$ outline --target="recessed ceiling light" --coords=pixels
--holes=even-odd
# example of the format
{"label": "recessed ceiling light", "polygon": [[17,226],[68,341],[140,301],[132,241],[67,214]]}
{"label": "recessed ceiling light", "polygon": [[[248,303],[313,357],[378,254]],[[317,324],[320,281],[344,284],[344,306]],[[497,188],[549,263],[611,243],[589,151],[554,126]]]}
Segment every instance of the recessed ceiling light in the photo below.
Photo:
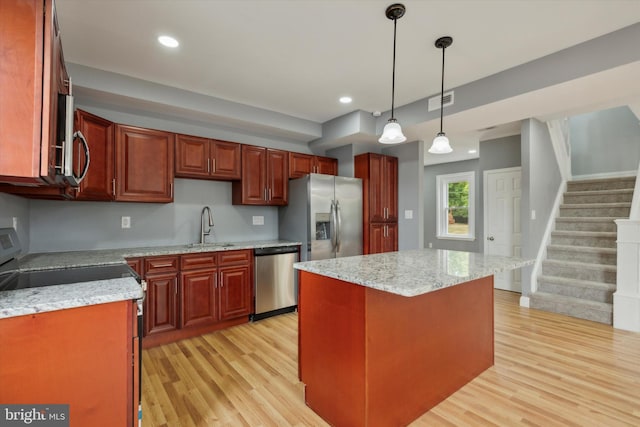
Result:
{"label": "recessed ceiling light", "polygon": [[472,150],[468,150],[469,155],[470,154],[474,154],[478,152],[476,149],[470,149]]}
{"label": "recessed ceiling light", "polygon": [[170,36],[163,35],[158,37],[158,42],[167,47],[174,48],[178,47],[179,46],[179,42],[174,38]]}
{"label": "recessed ceiling light", "polygon": [[340,103],[347,104],[352,102],[352,98],[348,96],[343,96],[339,98]]}

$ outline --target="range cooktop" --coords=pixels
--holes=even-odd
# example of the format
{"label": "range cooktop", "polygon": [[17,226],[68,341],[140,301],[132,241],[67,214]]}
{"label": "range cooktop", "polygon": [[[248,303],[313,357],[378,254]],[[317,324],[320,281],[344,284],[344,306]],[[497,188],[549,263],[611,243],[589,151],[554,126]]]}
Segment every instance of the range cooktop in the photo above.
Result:
{"label": "range cooktop", "polygon": [[126,264],[83,267],[65,269],[26,271],[17,271],[0,274],[0,292],[5,291],[48,286],[75,283],[122,278],[134,278],[139,282],[140,280],[137,274]]}
{"label": "range cooktop", "polygon": [[0,292],[21,289],[76,283],[123,278],[133,278],[140,282],[139,276],[126,264],[115,264],[58,269],[27,271],[18,271],[19,265],[16,257],[21,251],[21,246],[14,228],[0,228]]}

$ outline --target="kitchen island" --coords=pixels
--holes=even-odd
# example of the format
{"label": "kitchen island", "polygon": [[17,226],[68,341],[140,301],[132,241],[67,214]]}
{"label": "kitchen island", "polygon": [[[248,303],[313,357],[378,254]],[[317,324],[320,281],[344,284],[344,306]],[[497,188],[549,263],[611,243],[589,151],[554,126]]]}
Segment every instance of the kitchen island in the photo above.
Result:
{"label": "kitchen island", "polygon": [[493,274],[533,263],[519,258],[492,256],[475,253],[425,249],[298,263],[294,266],[300,271],[299,308],[299,376],[305,387],[305,402],[333,426],[398,426],[407,425],[494,364],[493,305]]}

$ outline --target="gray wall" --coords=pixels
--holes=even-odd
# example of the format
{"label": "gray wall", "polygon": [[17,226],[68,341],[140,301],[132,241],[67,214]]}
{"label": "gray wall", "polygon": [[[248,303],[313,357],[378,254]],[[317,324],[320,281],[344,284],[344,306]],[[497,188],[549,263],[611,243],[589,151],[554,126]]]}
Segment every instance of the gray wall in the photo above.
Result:
{"label": "gray wall", "polygon": [[13,227],[13,218],[17,218],[17,234],[23,249],[23,253],[27,253],[29,249],[29,201],[30,200],[8,194],[0,193],[0,228],[9,228]]}
{"label": "gray wall", "polygon": [[[479,158],[471,160],[427,166],[424,171],[424,246],[428,247],[429,243],[433,243],[433,248],[479,252],[484,251],[483,173],[487,170],[516,167],[521,165],[521,141],[520,134],[497,139],[480,142]],[[438,175],[455,173],[475,171],[475,233],[476,239],[472,241],[462,241],[441,239],[437,238],[437,226],[436,222],[437,196],[436,179]]]}
{"label": "gray wall", "polygon": [[[30,252],[43,252],[184,244],[198,242],[200,237],[200,217],[202,208],[207,204],[212,209],[215,226],[207,241],[214,242],[276,239],[278,235],[277,207],[231,206],[231,183],[225,182],[183,179],[175,179],[175,202],[169,204],[98,202],[78,202],[35,200],[30,202]],[[131,216],[131,229],[121,229],[121,216]],[[252,226],[253,215],[264,216],[264,226]]]}
{"label": "gray wall", "polygon": [[354,177],[354,164],[353,145],[349,144],[344,146],[329,150],[327,150],[326,155],[329,157],[337,158],[338,162],[338,175],[348,177]]}
{"label": "gray wall", "polygon": [[[424,203],[424,169],[423,165],[424,151],[424,145],[423,140],[383,148],[383,154],[398,157],[398,212],[399,216],[398,223],[398,250],[419,249],[424,247],[424,220],[422,207]],[[405,218],[405,211],[411,211],[413,216],[409,219]]]}
{"label": "gray wall", "polygon": [[570,129],[572,172],[574,177],[585,175],[620,172],[637,171],[640,158],[640,126],[637,116],[626,106],[571,117],[569,121]]}
{"label": "gray wall", "polygon": [[[522,146],[522,198],[521,213],[522,235],[522,258],[535,259],[543,238],[547,223],[551,214],[557,193],[562,184],[562,180],[546,124],[534,119],[524,120],[521,129]],[[522,271],[522,295],[529,295],[531,291],[531,282],[530,278],[532,267],[525,267]],[[536,210],[536,220],[530,220],[532,210]]]}

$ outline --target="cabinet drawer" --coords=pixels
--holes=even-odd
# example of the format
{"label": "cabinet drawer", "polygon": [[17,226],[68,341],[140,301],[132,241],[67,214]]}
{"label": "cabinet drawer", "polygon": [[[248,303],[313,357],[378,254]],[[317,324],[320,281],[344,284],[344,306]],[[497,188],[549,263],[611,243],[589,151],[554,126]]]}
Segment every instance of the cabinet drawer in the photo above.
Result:
{"label": "cabinet drawer", "polygon": [[185,255],[181,256],[181,270],[190,270],[208,268],[212,268],[216,266],[217,253],[213,252],[208,252],[206,253],[201,253]]}
{"label": "cabinet drawer", "polygon": [[235,251],[227,251],[219,252],[219,265],[227,265],[242,264],[249,263],[251,259],[253,254],[253,250],[239,250]]}
{"label": "cabinet drawer", "polygon": [[171,272],[178,271],[179,263],[179,256],[162,256],[160,257],[155,257],[145,258],[145,275],[150,274],[165,272]]}

